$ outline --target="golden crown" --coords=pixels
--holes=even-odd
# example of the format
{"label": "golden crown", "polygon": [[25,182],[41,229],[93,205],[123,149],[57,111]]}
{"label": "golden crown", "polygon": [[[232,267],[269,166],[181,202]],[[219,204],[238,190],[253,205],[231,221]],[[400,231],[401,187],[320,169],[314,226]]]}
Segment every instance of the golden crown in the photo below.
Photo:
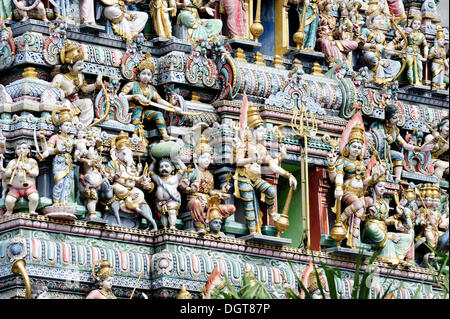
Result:
{"label": "golden crown", "polygon": [[349,144],[355,141],[360,141],[358,142],[364,143],[364,133],[365,135],[364,129],[359,122],[352,127],[349,137]]}
{"label": "golden crown", "polygon": [[65,64],[73,64],[78,61],[84,59],[84,54],[83,50],[79,44],[75,44],[68,40],[67,42],[62,48],[60,52],[60,58],[62,63]]}
{"label": "golden crown", "polygon": [[121,131],[119,135],[114,138],[113,141],[112,146],[114,146],[119,150],[125,147],[131,148],[131,142],[127,133],[122,131]]}
{"label": "golden crown", "polygon": [[187,290],[184,284],[182,284],[180,292],[177,297],[177,299],[192,299],[192,295]]}
{"label": "golden crown", "polygon": [[[313,271],[309,274],[309,278],[308,291],[311,293],[318,289],[320,289],[319,287],[319,283],[318,283],[315,271]],[[322,274],[319,273],[320,284],[324,291],[326,286],[325,279]]]}
{"label": "golden crown", "polygon": [[[52,121],[54,125],[60,125],[63,123],[68,122],[72,122],[73,118],[72,110],[71,109],[66,107],[61,107],[63,108],[55,109],[52,113]],[[55,114],[58,114],[57,118],[56,118]]]}
{"label": "golden crown", "polygon": [[248,108],[247,114],[248,118],[248,127],[252,128],[253,129],[257,127],[262,126],[264,123],[259,113],[259,111],[257,107],[253,104],[250,104]]}
{"label": "golden crown", "polygon": [[203,153],[208,152],[206,153],[211,153],[211,148],[206,137],[202,134],[201,134],[199,142],[194,151],[194,152],[196,155],[200,155]]}
{"label": "golden crown", "polygon": [[150,53],[146,53],[145,57],[142,60],[138,65],[138,70],[141,71],[145,69],[149,69],[153,72],[151,73],[155,73],[155,69],[156,69],[154,61]]}
{"label": "golden crown", "polygon": [[437,27],[436,39],[444,39],[445,37],[445,33],[444,35],[443,28],[440,26]]}
{"label": "golden crown", "polygon": [[406,189],[406,193],[405,198],[410,201],[411,200],[415,200],[416,198],[415,192],[411,187],[408,187],[407,191]]}
{"label": "golden crown", "polygon": [[215,219],[221,219],[222,221],[223,217],[220,213],[217,207],[213,207],[210,209],[209,216],[209,220],[211,221]]}
{"label": "golden crown", "polygon": [[[94,278],[95,278],[98,280],[103,280],[114,275],[114,271],[113,268],[110,267],[110,263],[105,259],[104,259],[100,261],[100,262],[99,270],[95,272],[94,268],[93,271]],[[95,268],[98,264],[99,262],[95,262],[93,267]]]}

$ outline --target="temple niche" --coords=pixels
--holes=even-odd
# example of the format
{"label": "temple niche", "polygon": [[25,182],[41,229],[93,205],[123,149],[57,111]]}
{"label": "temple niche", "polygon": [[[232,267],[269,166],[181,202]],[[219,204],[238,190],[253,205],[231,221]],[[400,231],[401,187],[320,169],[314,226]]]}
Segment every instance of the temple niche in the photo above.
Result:
{"label": "temple niche", "polygon": [[[241,290],[248,281],[263,285],[272,298],[333,297],[324,275],[312,276],[322,263],[339,268],[343,275],[337,279],[343,298],[350,298],[360,255],[366,261],[376,254],[373,263],[382,274],[389,274],[390,284],[375,282],[370,285],[369,298],[385,293],[395,298],[448,298],[434,280],[442,255],[448,254],[449,94],[448,13],[438,9],[438,0],[219,0],[78,0],[0,1],[0,232],[1,298],[50,299],[215,298],[225,281]],[[327,293],[321,297],[319,285],[324,285]],[[303,291],[296,278],[302,281],[308,292]]]}

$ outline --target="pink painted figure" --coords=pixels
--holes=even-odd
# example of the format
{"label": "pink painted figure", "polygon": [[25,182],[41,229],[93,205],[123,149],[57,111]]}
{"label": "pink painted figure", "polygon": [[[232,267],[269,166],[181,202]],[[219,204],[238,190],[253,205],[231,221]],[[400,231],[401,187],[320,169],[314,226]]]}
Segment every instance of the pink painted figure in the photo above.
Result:
{"label": "pink painted figure", "polygon": [[247,19],[247,14],[246,10],[244,6],[245,0],[220,0],[220,12],[227,14],[227,26],[230,37],[235,38],[247,38],[248,34]]}
{"label": "pink painted figure", "polygon": [[95,7],[94,0],[79,0],[80,19],[80,23],[83,24],[87,24],[96,25],[95,18]]}
{"label": "pink painted figure", "polygon": [[403,2],[401,1],[403,0],[386,0],[389,10],[389,11],[392,15],[396,17],[401,18],[401,20],[406,20],[406,16]]}

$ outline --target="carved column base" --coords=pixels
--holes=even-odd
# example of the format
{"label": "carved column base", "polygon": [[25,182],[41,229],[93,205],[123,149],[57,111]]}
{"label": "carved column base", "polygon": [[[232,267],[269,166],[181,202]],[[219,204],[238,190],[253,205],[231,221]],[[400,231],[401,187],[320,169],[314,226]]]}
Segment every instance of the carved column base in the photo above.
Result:
{"label": "carved column base", "polygon": [[77,218],[75,214],[77,209],[73,206],[51,205],[53,206],[48,206],[44,208],[43,207],[42,213],[43,211],[44,216],[51,218],[63,220],[70,220],[68,221],[76,220]]}

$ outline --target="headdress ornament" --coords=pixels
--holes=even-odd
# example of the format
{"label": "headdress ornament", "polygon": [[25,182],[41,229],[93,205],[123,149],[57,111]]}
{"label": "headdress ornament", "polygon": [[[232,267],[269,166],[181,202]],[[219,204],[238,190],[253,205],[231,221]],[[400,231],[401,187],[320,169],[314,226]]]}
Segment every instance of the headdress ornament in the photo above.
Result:
{"label": "headdress ornament", "polygon": [[61,62],[64,64],[73,64],[80,60],[84,60],[84,52],[81,46],[78,44],[72,43],[69,39],[66,44],[61,48],[60,55]]}
{"label": "headdress ornament", "polygon": [[151,73],[155,73],[155,69],[156,69],[154,60],[153,59],[150,53],[146,53],[146,54],[140,63],[138,64],[138,68],[139,72],[140,72],[145,69],[149,69],[153,72]]}
{"label": "headdress ornament", "polygon": [[264,125],[264,123],[259,113],[259,111],[257,107],[253,104],[251,103],[248,108],[247,115],[248,113],[248,127],[252,128],[253,129],[258,127]]}
{"label": "headdress ornament", "polygon": [[194,150],[194,152],[196,155],[200,155],[203,153],[208,152],[206,153],[211,153],[211,148],[206,137],[202,134],[201,133],[200,139],[198,144]]}
{"label": "headdress ornament", "polygon": [[127,133],[122,131],[121,131],[119,135],[113,139],[112,144],[111,146],[113,147],[114,146],[119,150],[125,147],[131,148],[131,142]]}
{"label": "headdress ornament", "polygon": [[105,259],[103,259],[103,260],[95,262],[93,265],[92,270],[92,274],[95,279],[99,281],[103,280],[109,277],[114,276],[114,271],[112,267],[111,269],[110,263]]}

